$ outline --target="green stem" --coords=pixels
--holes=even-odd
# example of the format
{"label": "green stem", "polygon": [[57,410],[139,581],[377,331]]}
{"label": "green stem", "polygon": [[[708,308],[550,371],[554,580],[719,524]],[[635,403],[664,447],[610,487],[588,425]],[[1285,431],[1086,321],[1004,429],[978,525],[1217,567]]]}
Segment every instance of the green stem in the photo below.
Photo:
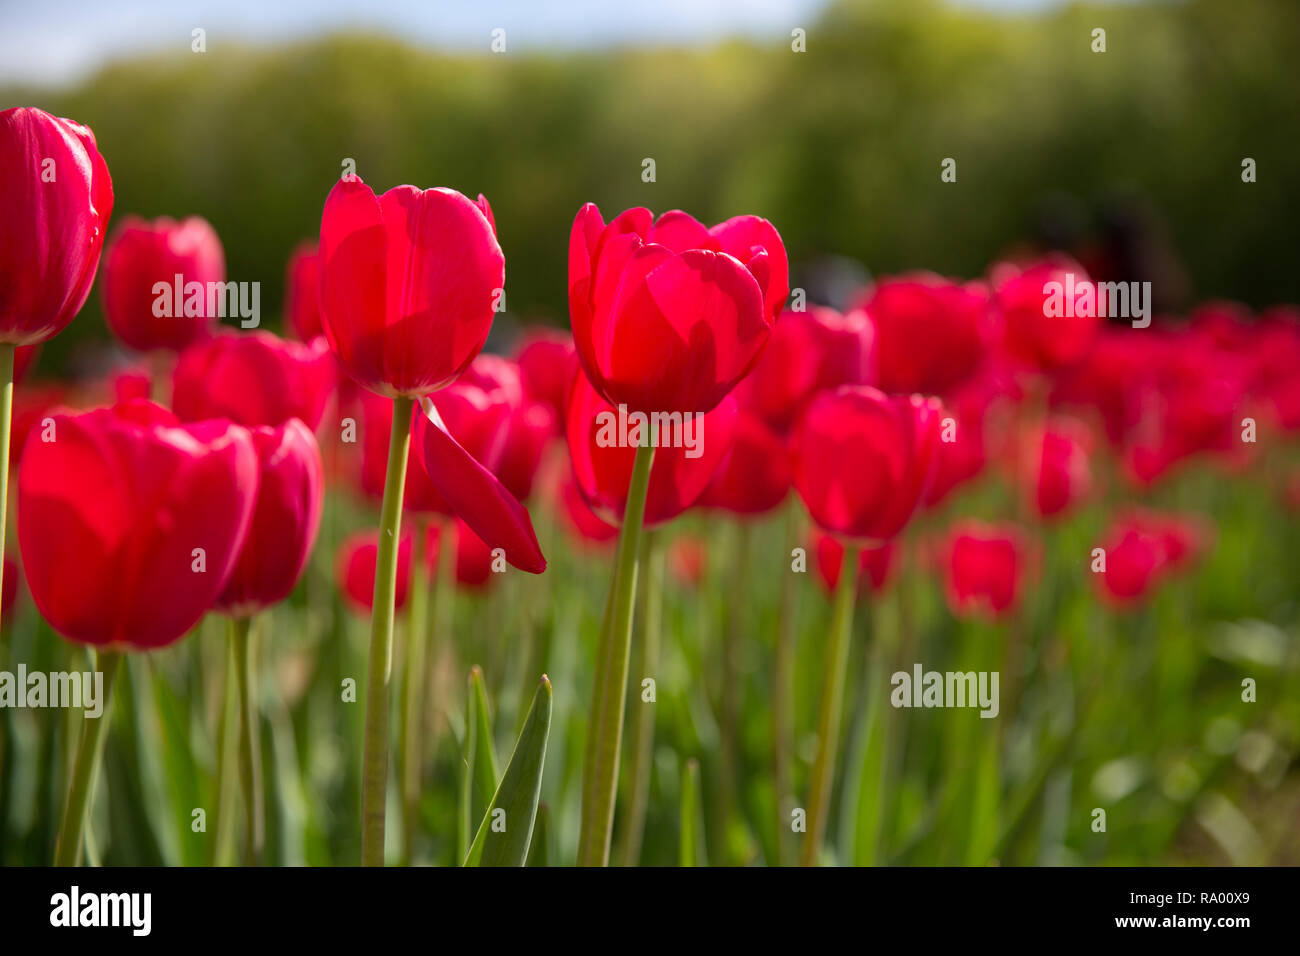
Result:
{"label": "green stem", "polygon": [[97,654],[95,665],[103,674],[104,682],[102,712],[98,718],[83,717],[81,734],[74,762],[64,814],[56,844],[54,864],[58,866],[76,866],[79,859],[90,790],[98,769],[103,746],[104,731],[109,721],[112,691],[121,660],[121,653],[105,651]]}
{"label": "green stem", "polygon": [[679,834],[679,867],[696,867],[699,853],[698,847],[700,842],[698,832],[700,815],[699,798],[699,764],[695,758],[690,758],[684,764],[681,779],[681,788]]}
{"label": "green stem", "polygon": [[[14,360],[15,348],[13,344],[3,342],[0,346],[0,568],[3,567],[7,519],[11,421],[14,387]],[[0,575],[0,597],[2,597],[3,575]]]}
{"label": "green stem", "polygon": [[655,443],[651,441],[637,448],[618,545],[616,565],[611,591],[609,626],[601,635],[588,733],[595,735],[595,745],[590,754],[592,762],[589,789],[584,795],[577,862],[582,866],[603,866],[608,864],[625,710],[630,651],[631,629],[637,574],[637,559]]}
{"label": "green stem", "polygon": [[[777,625],[776,646],[773,667],[773,690],[772,709],[774,725],[773,729],[776,836],[775,848],[777,865],[782,866],[789,858],[789,816],[793,794],[791,755],[793,751],[793,678],[796,629],[794,625],[796,590],[796,575],[792,570],[783,576]],[[785,542],[792,548],[798,532],[799,509],[791,504],[787,509]]]}
{"label": "green stem", "polygon": [[215,866],[221,865],[229,818],[228,813],[231,783],[229,755],[231,712],[235,705],[234,684],[233,645],[223,644],[224,674],[220,681],[218,727],[216,741],[215,803],[211,821],[212,836],[210,854],[210,865]]}
{"label": "green stem", "polygon": [[381,512],[372,614],[372,630],[368,667],[362,783],[362,866],[383,866],[384,849],[388,751],[389,694],[402,503],[409,450],[413,400],[405,396],[394,399],[389,452]]}
{"label": "green stem", "polygon": [[417,522],[412,551],[412,577],[407,622],[405,676],[399,735],[402,757],[403,833],[403,865],[409,865],[413,857],[421,779],[422,705],[424,696],[428,590],[424,570],[424,544],[428,531],[423,522]]}
{"label": "green stem", "polygon": [[818,745],[812,771],[812,786],[807,813],[807,827],[801,857],[801,866],[813,866],[818,861],[828,815],[841,719],[859,561],[859,547],[849,545],[845,550],[841,575],[835,595],[832,623],[828,642],[818,728]]}
{"label": "green stem", "polygon": [[251,617],[230,619],[230,629],[239,714],[239,781],[245,813],[245,824],[243,857],[245,865],[259,865],[263,843],[263,812],[261,796],[261,778],[258,711],[252,688],[253,666],[250,644]]}
{"label": "green stem", "polygon": [[725,865],[737,865],[740,861],[734,858],[734,843],[731,837],[732,821],[735,814],[737,782],[740,760],[738,744],[741,676],[740,659],[744,619],[743,608],[749,575],[750,532],[748,523],[742,519],[736,527],[735,548],[727,597],[724,603],[726,617],[722,639],[720,747],[719,785],[710,825],[716,827],[715,839]]}
{"label": "green stem", "polygon": [[628,772],[626,813],[622,815],[620,842],[623,866],[636,866],[640,858],[648,802],[655,724],[655,707],[653,703],[641,701],[639,681],[653,676],[658,666],[662,610],[664,559],[657,532],[650,530],[643,533],[641,561],[645,568],[641,597],[639,638],[635,646],[634,675],[639,675],[631,687],[632,713],[628,736],[631,744]]}

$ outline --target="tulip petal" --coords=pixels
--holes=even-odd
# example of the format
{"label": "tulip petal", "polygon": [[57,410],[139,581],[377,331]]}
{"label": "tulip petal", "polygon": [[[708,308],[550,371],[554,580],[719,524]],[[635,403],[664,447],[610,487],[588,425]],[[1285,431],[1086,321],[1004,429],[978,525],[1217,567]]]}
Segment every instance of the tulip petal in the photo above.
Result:
{"label": "tulip petal", "polygon": [[464,449],[441,424],[428,414],[432,407],[431,403],[425,406],[426,413],[415,418],[413,442],[430,480],[460,518],[492,548],[502,547],[510,564],[529,573],[540,573],[546,569],[546,563],[527,511],[492,473]]}

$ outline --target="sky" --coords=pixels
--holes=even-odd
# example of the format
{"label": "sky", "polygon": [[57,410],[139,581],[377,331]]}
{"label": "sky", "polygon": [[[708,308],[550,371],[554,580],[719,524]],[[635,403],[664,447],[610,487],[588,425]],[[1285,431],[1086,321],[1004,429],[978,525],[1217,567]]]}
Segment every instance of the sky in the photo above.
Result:
{"label": "sky", "polygon": [[[458,50],[487,49],[494,28],[505,28],[508,49],[585,48],[646,43],[704,46],[735,35],[761,40],[787,36],[793,27],[811,24],[830,0],[222,0],[0,0],[0,83],[66,84],[78,81],[106,63],[144,52],[188,51],[194,27],[205,29],[209,48],[227,38],[240,42],[272,43],[296,40],[357,27],[398,35],[422,46]],[[954,0],[961,5],[998,10],[1026,10],[1057,4],[1062,0]]]}

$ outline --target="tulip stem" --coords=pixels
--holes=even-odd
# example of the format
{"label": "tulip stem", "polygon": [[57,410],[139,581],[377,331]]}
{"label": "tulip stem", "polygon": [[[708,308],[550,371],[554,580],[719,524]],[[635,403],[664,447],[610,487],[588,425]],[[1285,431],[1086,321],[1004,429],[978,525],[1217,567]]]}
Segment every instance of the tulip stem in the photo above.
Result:
{"label": "tulip stem", "polygon": [[[790,835],[789,822],[793,796],[791,757],[793,750],[793,703],[795,632],[796,575],[791,572],[783,575],[777,625],[776,646],[773,669],[772,711],[774,723],[773,737],[776,828],[774,845],[777,865],[784,865],[789,856],[788,847]],[[786,521],[786,550],[791,549],[799,531],[798,510],[788,502]]]}
{"label": "tulip stem", "polygon": [[625,507],[610,595],[608,625],[602,632],[598,649],[588,734],[594,736],[595,745],[589,749],[590,768],[585,776],[589,782],[584,791],[577,863],[581,866],[604,866],[608,864],[624,721],[630,656],[631,628],[635,597],[640,540],[655,444],[652,440],[637,449]]}
{"label": "tulip stem", "polygon": [[404,684],[399,739],[402,753],[401,762],[403,810],[403,865],[410,865],[413,857],[418,816],[422,755],[422,707],[424,700],[427,631],[428,577],[424,569],[427,528],[422,521],[416,525],[412,551],[412,582],[408,607]]}
{"label": "tulip stem", "polygon": [[80,857],[89,795],[98,770],[104,737],[104,731],[109,721],[113,687],[122,655],[116,651],[97,652],[95,666],[103,675],[102,709],[99,718],[83,716],[81,733],[74,761],[65,810],[56,844],[54,864],[58,866],[76,866]]}
{"label": "tulip stem", "polygon": [[380,522],[372,614],[372,630],[368,667],[362,783],[362,866],[383,866],[384,859],[386,792],[387,788],[389,700],[401,510],[409,450],[413,400],[404,396],[394,399],[390,444]]}
{"label": "tulip stem", "polygon": [[[3,342],[0,346],[0,571],[4,564],[7,515],[11,427],[14,386],[14,371],[15,345]],[[0,597],[2,597],[3,581],[3,574],[0,572]]]}
{"label": "tulip stem", "polygon": [[261,797],[259,732],[256,704],[252,690],[252,660],[250,649],[251,617],[230,619],[230,630],[233,658],[233,668],[237,691],[240,720],[239,749],[239,779],[245,811],[244,865],[258,865],[263,843],[263,814]]}
{"label": "tulip stem", "polygon": [[[631,690],[633,712],[628,735],[631,746],[629,765],[626,812],[620,811],[622,822],[620,846],[623,866],[637,866],[640,859],[649,794],[655,725],[655,707],[641,700],[639,683],[633,683]],[[640,626],[635,648],[636,670],[633,678],[638,682],[656,674],[658,668],[663,596],[664,557],[658,534],[654,529],[643,532],[641,564],[645,567],[639,613]]]}
{"label": "tulip stem", "polygon": [[829,810],[841,719],[859,562],[860,549],[856,546],[847,546],[845,552],[840,578],[835,594],[833,615],[827,647],[819,716],[817,749],[812,771],[811,788],[801,860],[803,866],[815,866],[819,857]]}

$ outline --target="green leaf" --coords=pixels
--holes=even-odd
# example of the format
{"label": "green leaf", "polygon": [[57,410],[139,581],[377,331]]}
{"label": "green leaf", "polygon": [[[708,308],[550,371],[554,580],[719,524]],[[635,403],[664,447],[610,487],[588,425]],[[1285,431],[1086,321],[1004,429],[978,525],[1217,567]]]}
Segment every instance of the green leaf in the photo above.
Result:
{"label": "green leaf", "polygon": [[481,675],[477,667],[470,671],[467,686],[465,731],[462,743],[462,776],[460,782],[457,835],[457,860],[464,860],[469,852],[469,838],[471,823],[476,740],[478,735],[478,710],[475,703],[474,678],[477,671]]}
{"label": "green leaf", "polygon": [[[544,674],[504,775],[489,806],[465,861],[465,866],[523,866],[527,858],[536,820],[544,761],[552,714],[552,687]],[[504,821],[504,830],[493,829],[498,820]],[[503,816],[497,817],[497,811],[503,811]]]}
{"label": "green leaf", "polygon": [[470,693],[477,720],[477,735],[474,767],[483,799],[487,799],[494,793],[501,778],[493,741],[492,723],[482,669],[475,665],[470,672]]}
{"label": "green leaf", "polygon": [[528,851],[526,866],[531,867],[549,867],[549,841],[550,819],[549,807],[544,803],[538,805],[538,811],[532,839]]}

